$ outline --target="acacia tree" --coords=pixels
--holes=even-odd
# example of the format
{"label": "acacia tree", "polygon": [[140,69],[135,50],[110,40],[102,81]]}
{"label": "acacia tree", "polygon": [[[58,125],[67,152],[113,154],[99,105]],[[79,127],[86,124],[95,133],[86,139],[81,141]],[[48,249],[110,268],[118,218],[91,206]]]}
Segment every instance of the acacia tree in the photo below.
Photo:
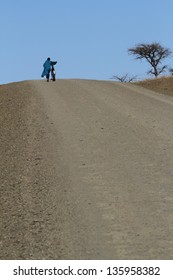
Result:
{"label": "acacia tree", "polygon": [[156,77],[167,69],[167,65],[161,66],[162,61],[166,58],[170,56],[172,52],[167,48],[165,48],[158,43],[156,42],[157,43],[147,44],[143,44],[145,43],[139,44],[133,48],[129,48],[128,51],[129,54],[135,56],[135,59],[139,60],[146,59],[149,64],[150,64],[152,68],[146,73],[154,75]]}

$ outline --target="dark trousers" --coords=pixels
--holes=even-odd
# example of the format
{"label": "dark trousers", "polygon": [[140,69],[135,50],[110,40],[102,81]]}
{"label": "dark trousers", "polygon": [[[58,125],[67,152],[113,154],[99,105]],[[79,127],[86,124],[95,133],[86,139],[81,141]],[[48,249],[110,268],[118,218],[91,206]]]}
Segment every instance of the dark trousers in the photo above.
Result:
{"label": "dark trousers", "polygon": [[46,79],[49,80],[50,72],[50,71],[49,69],[47,76],[46,74]]}

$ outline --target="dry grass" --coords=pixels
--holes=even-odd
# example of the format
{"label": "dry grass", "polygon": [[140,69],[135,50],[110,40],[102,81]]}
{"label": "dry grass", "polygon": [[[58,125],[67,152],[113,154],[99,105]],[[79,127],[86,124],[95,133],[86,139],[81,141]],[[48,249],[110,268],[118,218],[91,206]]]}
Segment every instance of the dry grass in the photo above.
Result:
{"label": "dry grass", "polygon": [[141,81],[133,83],[140,86],[141,86],[150,90],[156,91],[156,92],[173,96],[173,76],[169,76],[167,77],[163,77],[155,79],[148,79]]}

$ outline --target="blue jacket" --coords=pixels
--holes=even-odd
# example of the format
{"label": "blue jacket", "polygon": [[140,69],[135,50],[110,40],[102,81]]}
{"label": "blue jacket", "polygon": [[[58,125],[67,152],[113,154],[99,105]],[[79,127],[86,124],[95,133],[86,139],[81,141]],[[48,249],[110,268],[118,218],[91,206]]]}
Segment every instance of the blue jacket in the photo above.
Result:
{"label": "blue jacket", "polygon": [[44,69],[42,73],[41,77],[43,77],[49,74],[49,73],[51,69],[52,62],[50,60],[46,60],[44,64],[43,65]]}

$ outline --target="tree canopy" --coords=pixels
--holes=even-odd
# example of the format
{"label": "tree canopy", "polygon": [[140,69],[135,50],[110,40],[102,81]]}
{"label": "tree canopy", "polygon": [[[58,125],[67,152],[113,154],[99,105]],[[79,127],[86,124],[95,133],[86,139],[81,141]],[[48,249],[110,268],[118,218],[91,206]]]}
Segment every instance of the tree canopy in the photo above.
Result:
{"label": "tree canopy", "polygon": [[164,59],[170,56],[172,52],[171,51],[169,48],[165,48],[158,43],[156,41],[155,43],[147,44],[142,43],[137,45],[137,46],[128,49],[128,53],[135,56],[135,59],[139,60],[146,59],[147,61],[151,66],[152,68],[146,73],[154,75],[156,77],[167,69],[167,65],[163,65],[163,66],[160,65]]}

